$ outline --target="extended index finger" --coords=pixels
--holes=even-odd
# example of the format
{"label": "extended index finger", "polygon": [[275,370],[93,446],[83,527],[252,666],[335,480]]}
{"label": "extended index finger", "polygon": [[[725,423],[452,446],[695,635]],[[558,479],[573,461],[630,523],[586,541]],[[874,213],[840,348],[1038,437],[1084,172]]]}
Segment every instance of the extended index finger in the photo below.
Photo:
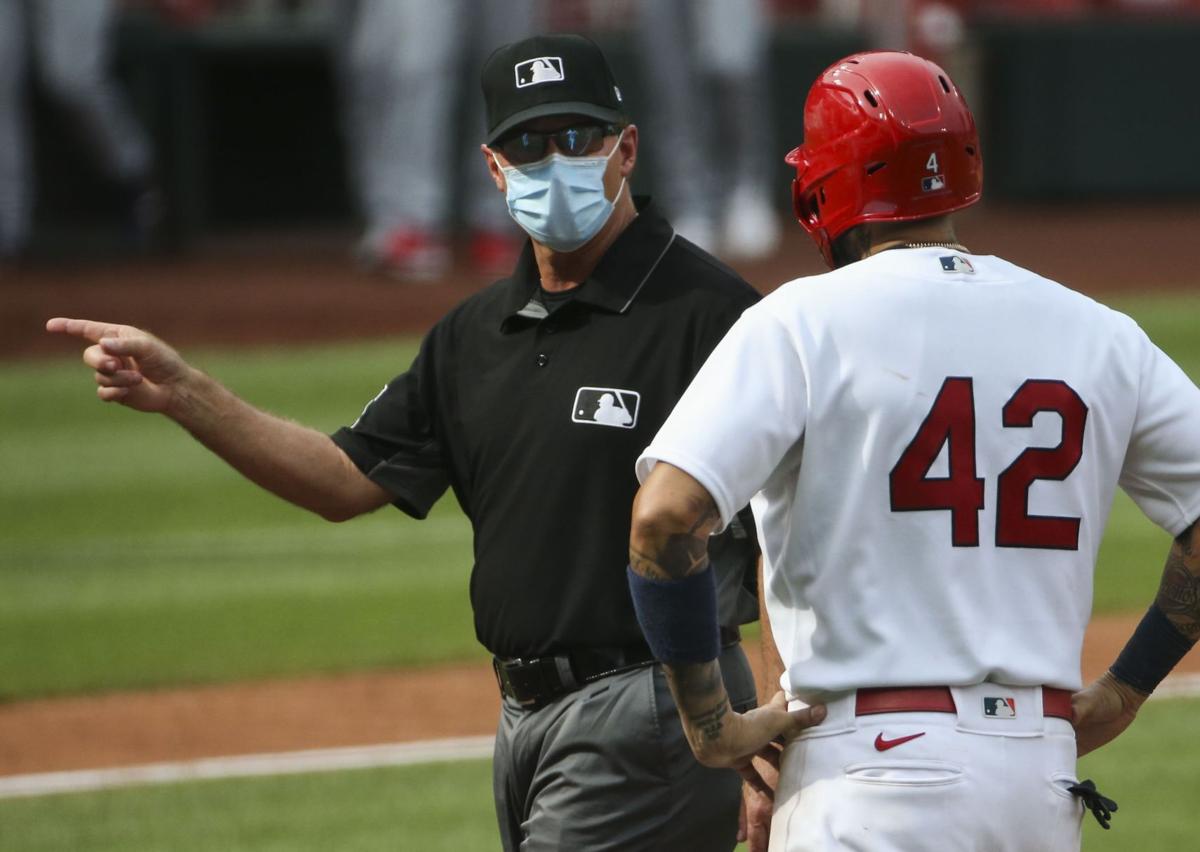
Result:
{"label": "extended index finger", "polygon": [[82,338],[97,344],[102,338],[119,336],[124,327],[117,324],[81,319],[56,317],[46,321],[46,331],[53,333],[62,333]]}

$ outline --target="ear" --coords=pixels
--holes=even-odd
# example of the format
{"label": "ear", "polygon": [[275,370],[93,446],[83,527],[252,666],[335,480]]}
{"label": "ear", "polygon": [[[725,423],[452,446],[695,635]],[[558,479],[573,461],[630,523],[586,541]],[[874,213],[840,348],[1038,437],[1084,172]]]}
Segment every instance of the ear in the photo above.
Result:
{"label": "ear", "polygon": [[498,163],[491,149],[485,144],[481,144],[480,149],[485,161],[490,174],[498,190],[503,193],[506,192],[506,181],[505,176]]}
{"label": "ear", "polygon": [[621,158],[620,173],[624,178],[629,179],[636,165],[638,146],[638,129],[636,125],[630,123],[625,129],[619,146],[620,150],[619,157]]}

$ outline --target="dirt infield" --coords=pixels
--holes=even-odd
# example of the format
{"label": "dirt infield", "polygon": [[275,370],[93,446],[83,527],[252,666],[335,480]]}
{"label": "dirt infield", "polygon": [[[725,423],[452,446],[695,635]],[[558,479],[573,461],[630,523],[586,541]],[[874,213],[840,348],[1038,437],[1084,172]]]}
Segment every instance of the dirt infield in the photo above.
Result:
{"label": "dirt infield", "polygon": [[[357,271],[349,260],[350,233],[322,233],[215,240],[201,253],[168,261],[45,262],[0,278],[0,358],[75,352],[71,342],[48,337],[43,331],[45,318],[59,314],[141,325],[180,346],[198,343],[277,343],[371,337],[424,331],[453,305],[489,282],[460,264],[442,281],[424,285],[406,285]],[[1149,207],[987,208],[964,213],[959,237],[976,253],[998,255],[1091,294],[1170,289],[1197,285],[1191,249],[1200,227],[1200,204]],[[797,226],[791,226],[786,244],[773,258],[734,266],[764,293],[783,281],[822,271],[816,251]]]}
{"label": "dirt infield", "polygon": [[[494,678],[486,662],[434,669],[367,673],[339,676],[24,702],[0,706],[0,775],[132,765],[162,761],[488,734],[494,731],[499,701]],[[1095,619],[1089,630],[1082,664],[1087,681],[1107,668],[1136,624],[1137,616]],[[1200,652],[1193,652],[1181,663],[1180,671],[1200,672]],[[747,647],[752,662],[757,664],[757,648]]]}
{"label": "dirt infield", "polygon": [[[350,234],[323,234],[213,241],[201,254],[167,261],[44,262],[0,278],[0,357],[12,359],[78,352],[74,343],[49,337],[42,331],[45,319],[59,314],[143,325],[180,346],[217,343],[278,343],[375,337],[424,331],[451,306],[488,283],[461,267],[434,285],[405,285],[360,273],[349,261]],[[0,775],[133,764],[211,756],[491,733],[498,703],[494,682],[486,663],[445,668],[16,703],[0,706]],[[1200,229],[1200,208],[1195,204],[1175,207],[1109,207],[1029,209],[986,208],[965,215],[959,237],[975,252],[1002,256],[1092,294],[1176,289],[1200,283],[1188,258]],[[787,279],[821,271],[815,251],[796,228],[786,246],[771,260],[738,266],[748,280],[765,292]],[[1111,661],[1137,619],[1101,618],[1090,629],[1084,663],[1085,677],[1092,677]],[[1195,652],[1184,662],[1187,671],[1200,671],[1200,659]]]}

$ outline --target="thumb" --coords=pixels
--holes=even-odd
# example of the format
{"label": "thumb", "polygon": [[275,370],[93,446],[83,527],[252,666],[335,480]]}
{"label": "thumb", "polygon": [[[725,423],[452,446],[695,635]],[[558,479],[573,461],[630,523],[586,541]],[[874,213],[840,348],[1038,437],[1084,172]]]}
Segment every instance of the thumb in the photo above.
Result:
{"label": "thumb", "polygon": [[1094,694],[1086,689],[1072,695],[1071,701],[1072,709],[1072,721],[1076,724],[1087,720],[1091,713],[1096,703]]}
{"label": "thumb", "polygon": [[791,738],[808,728],[819,724],[826,718],[826,707],[822,704],[807,706],[791,711],[787,710],[788,701],[783,691],[778,691],[767,704],[766,709],[773,711],[772,716],[783,719],[778,727],[778,735],[786,740]]}
{"label": "thumb", "polygon": [[822,703],[793,711],[788,714],[792,722],[787,734],[795,735],[807,728],[820,724],[826,717],[826,707]]}
{"label": "thumb", "polygon": [[787,722],[781,734],[786,741],[798,735],[804,730],[819,724],[826,718],[827,712],[825,705],[818,704],[802,707],[796,710],[786,711],[787,700],[781,691],[772,700],[772,705],[778,704],[786,713]]}

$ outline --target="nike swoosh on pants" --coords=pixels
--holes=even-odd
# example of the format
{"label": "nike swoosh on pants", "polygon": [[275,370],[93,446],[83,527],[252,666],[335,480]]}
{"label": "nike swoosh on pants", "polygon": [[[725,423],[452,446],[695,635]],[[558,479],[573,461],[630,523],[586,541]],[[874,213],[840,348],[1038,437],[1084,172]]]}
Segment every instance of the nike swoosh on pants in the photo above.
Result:
{"label": "nike swoosh on pants", "polygon": [[893,739],[885,739],[882,732],[875,737],[874,746],[878,751],[885,751],[925,735],[925,732],[922,732]]}

